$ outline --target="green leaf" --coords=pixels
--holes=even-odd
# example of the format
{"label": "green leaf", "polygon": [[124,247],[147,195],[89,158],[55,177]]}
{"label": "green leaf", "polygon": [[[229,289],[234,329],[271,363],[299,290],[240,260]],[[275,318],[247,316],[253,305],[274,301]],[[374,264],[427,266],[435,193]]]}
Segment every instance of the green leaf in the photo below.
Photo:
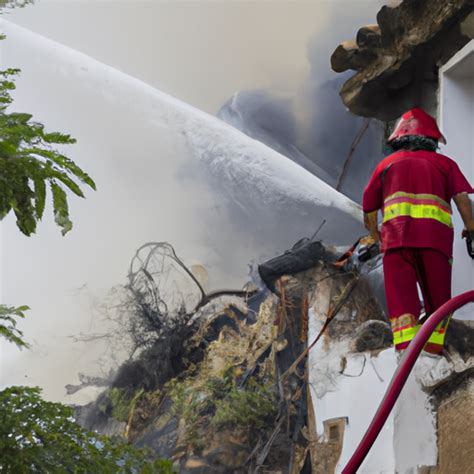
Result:
{"label": "green leaf", "polygon": [[72,174],[83,182],[88,185],[93,189],[96,190],[96,186],[92,178],[79,167],[71,160],[65,156],[53,150],[42,149],[37,147],[23,149],[21,153],[25,156],[30,155],[37,155],[42,157],[54,163],[61,168]]}
{"label": "green leaf", "polygon": [[84,198],[84,195],[80,187],[65,174],[58,171],[52,171],[51,175],[64,184],[75,194],[80,197]]}
{"label": "green leaf", "polygon": [[24,312],[30,309],[28,306],[21,306],[17,308],[0,304],[0,336],[4,338],[8,341],[16,345],[20,348],[27,347],[29,346],[23,339],[23,332],[17,329],[17,322],[15,318],[24,318],[25,316]]}
{"label": "green leaf", "polygon": [[34,178],[35,194],[35,205],[36,219],[41,220],[44,212],[46,197],[46,185],[44,179],[41,177],[37,178]]}
{"label": "green leaf", "polygon": [[61,228],[63,235],[73,227],[69,217],[67,197],[64,189],[67,189],[79,197],[84,197],[83,191],[77,182],[78,180],[95,190],[96,186],[92,178],[69,158],[52,147],[56,144],[61,146],[73,144],[77,141],[69,135],[58,132],[46,132],[43,124],[34,121],[31,114],[19,112],[7,113],[7,108],[12,103],[11,91],[15,89],[14,77],[21,71],[12,68],[0,71],[0,220],[13,211],[17,219],[17,226],[27,237],[36,231],[37,221],[42,219],[44,213],[47,191],[46,181],[49,181],[53,195],[54,220]]}
{"label": "green leaf", "polygon": [[34,194],[29,185],[28,177],[20,176],[16,184],[14,197],[11,201],[11,205],[17,218],[17,225],[24,234],[29,236],[36,231],[36,221],[35,210],[32,203],[32,199]]}
{"label": "green leaf", "polygon": [[50,181],[51,190],[53,195],[53,205],[55,221],[58,226],[62,229],[62,234],[63,236],[72,229],[72,223],[69,218],[69,213],[68,209],[67,196],[64,190],[57,184],[53,181]]}
{"label": "green leaf", "polygon": [[31,114],[21,113],[13,113],[9,115],[11,121],[16,121],[21,124],[26,124],[31,120],[32,116]]}
{"label": "green leaf", "polygon": [[45,133],[43,134],[43,138],[46,143],[63,144],[74,144],[76,143],[76,139],[72,138],[70,135],[62,134],[58,132],[52,132],[50,133]]}
{"label": "green leaf", "polygon": [[1,469],[7,473],[19,473],[40,472],[56,474],[69,472],[74,473],[116,473],[121,474],[138,473],[170,474],[174,472],[171,462],[164,460],[150,461],[146,451],[137,449],[118,439],[113,439],[85,430],[76,423],[73,417],[74,413],[72,408],[59,403],[46,401],[41,398],[41,390],[37,387],[27,387],[13,386],[0,391],[0,433]]}

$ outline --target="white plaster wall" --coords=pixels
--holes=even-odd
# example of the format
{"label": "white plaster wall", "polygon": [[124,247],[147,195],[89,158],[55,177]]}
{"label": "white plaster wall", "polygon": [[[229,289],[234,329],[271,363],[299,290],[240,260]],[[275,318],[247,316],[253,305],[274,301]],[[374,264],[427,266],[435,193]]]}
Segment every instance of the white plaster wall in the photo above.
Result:
{"label": "white plaster wall", "polygon": [[[474,181],[474,41],[472,41],[441,69],[440,106],[440,119],[442,128],[448,142],[447,146],[443,147],[442,152],[455,160],[472,185]],[[453,294],[457,294],[474,289],[474,261],[467,256],[465,241],[460,238],[463,226],[459,213],[455,209],[454,214],[455,235],[453,277]],[[470,195],[473,201],[474,195]]]}
{"label": "white plaster wall", "polygon": [[[343,442],[343,447],[336,471],[340,473],[350,459],[370,424],[394,374],[398,364],[398,357],[393,349],[383,350],[376,358],[367,353],[358,354],[348,354],[350,341],[346,339],[340,341],[332,340],[327,344],[322,339],[309,353],[309,380],[317,427],[317,435],[323,436],[324,430],[323,422],[329,419],[347,417],[347,422]],[[359,474],[375,474],[388,473],[409,474],[417,472],[417,468],[423,466],[435,466],[437,461],[437,452],[435,419],[429,401],[429,395],[422,389],[421,378],[437,363],[436,359],[425,357],[418,361],[403,390],[392,412],[365,460],[358,471]],[[313,340],[321,329],[321,320],[316,313],[324,313],[325,302],[320,297],[317,311],[310,310],[309,341]],[[347,359],[343,374],[341,374],[341,364],[343,356]]]}
{"label": "white plaster wall", "polygon": [[[350,459],[370,424],[384,396],[398,365],[398,356],[393,348],[382,351],[375,357],[368,353],[350,354],[352,340],[348,337],[343,339],[320,340],[309,353],[309,380],[318,436],[324,436],[324,421],[336,418],[346,418],[347,422],[344,434],[342,451],[336,470],[339,474]],[[418,466],[435,466],[437,461],[436,430],[434,417],[429,401],[429,395],[422,390],[421,378],[436,365],[437,360],[425,357],[418,360],[392,412],[359,470],[358,474],[373,474],[388,473],[411,474],[417,472]],[[321,330],[329,310],[332,291],[330,283],[326,280],[319,283],[314,303],[309,312],[309,323],[308,340],[313,341]]]}
{"label": "white plaster wall", "polygon": [[429,400],[430,396],[422,387],[421,380],[424,374],[436,365],[437,360],[422,356],[417,362],[402,391],[393,411],[393,423],[394,427],[393,440],[393,448],[395,455],[395,471],[400,474],[407,474],[416,473],[418,467],[437,465],[437,449],[436,420]]}

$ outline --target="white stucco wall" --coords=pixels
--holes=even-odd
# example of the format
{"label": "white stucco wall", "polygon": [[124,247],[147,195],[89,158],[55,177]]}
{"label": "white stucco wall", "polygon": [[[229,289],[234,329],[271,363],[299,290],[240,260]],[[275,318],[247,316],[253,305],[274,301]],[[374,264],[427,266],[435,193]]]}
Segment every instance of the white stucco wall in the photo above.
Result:
{"label": "white stucco wall", "polygon": [[[382,351],[376,356],[372,356],[368,353],[349,354],[350,339],[332,340],[327,344],[321,340],[309,353],[309,380],[318,436],[324,436],[324,421],[336,418],[346,418],[347,422],[344,434],[342,451],[335,473],[340,473],[353,454],[372,420],[379,405],[383,398],[398,364],[398,358],[393,348]],[[437,452],[435,418],[429,400],[429,395],[423,388],[421,379],[437,365],[438,360],[424,357],[418,360],[392,412],[359,470],[358,474],[391,474],[395,472],[402,474],[412,474],[423,466],[435,466],[437,461]],[[320,297],[318,301],[318,307],[310,310],[309,319],[310,323],[308,337],[311,342],[321,330],[321,315],[325,310],[324,298]],[[341,361],[344,356],[346,360],[345,368],[341,374]]]}
{"label": "white stucco wall", "polygon": [[[474,39],[452,58],[440,71],[440,87],[439,114],[441,126],[448,142],[447,146],[443,147],[442,152],[455,160],[472,185],[474,181]],[[459,213],[455,209],[454,214],[455,235],[453,277],[453,294],[457,294],[474,289],[474,261],[467,256],[465,241],[460,238],[463,226]],[[472,317],[473,309],[471,304],[470,312]],[[474,200],[474,194],[470,198]],[[465,309],[464,314],[468,316]]]}

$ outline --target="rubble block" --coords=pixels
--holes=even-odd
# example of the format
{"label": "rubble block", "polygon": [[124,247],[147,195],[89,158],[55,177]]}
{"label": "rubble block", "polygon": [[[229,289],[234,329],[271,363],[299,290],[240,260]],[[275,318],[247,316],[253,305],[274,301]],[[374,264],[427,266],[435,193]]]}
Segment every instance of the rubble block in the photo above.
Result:
{"label": "rubble block", "polygon": [[335,260],[335,257],[328,252],[323,244],[319,241],[315,241],[305,238],[295,243],[293,247],[282,254],[267,261],[258,266],[258,271],[260,276],[265,284],[271,291],[275,292],[275,282],[281,277],[285,275],[293,275],[315,267],[322,261]]}
{"label": "rubble block", "polygon": [[390,324],[384,321],[376,320],[369,320],[362,324],[355,332],[353,344],[354,351],[359,352],[379,350],[391,347],[392,346],[393,338]]}

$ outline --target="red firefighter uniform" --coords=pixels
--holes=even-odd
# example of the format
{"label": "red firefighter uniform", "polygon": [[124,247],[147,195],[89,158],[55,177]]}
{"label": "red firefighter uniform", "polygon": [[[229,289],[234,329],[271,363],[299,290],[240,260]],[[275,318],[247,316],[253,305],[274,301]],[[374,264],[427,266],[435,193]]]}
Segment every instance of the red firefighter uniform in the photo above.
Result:
{"label": "red firefighter uniform", "polygon": [[[381,209],[383,216],[381,235],[381,248],[384,253],[384,274],[387,303],[396,349],[401,350],[407,347],[419,328],[418,319],[421,311],[417,283],[422,293],[426,314],[430,314],[451,298],[451,273],[453,238],[451,199],[458,193],[474,191],[454,161],[441,154],[423,150],[415,151],[401,150],[387,157],[377,166],[364,192],[362,209],[368,214]],[[412,134],[444,141],[434,119],[419,109],[414,110],[430,118],[420,125],[419,115],[413,121],[413,113],[406,114],[390,139]],[[446,323],[439,326],[425,347],[425,352],[442,353]]]}

